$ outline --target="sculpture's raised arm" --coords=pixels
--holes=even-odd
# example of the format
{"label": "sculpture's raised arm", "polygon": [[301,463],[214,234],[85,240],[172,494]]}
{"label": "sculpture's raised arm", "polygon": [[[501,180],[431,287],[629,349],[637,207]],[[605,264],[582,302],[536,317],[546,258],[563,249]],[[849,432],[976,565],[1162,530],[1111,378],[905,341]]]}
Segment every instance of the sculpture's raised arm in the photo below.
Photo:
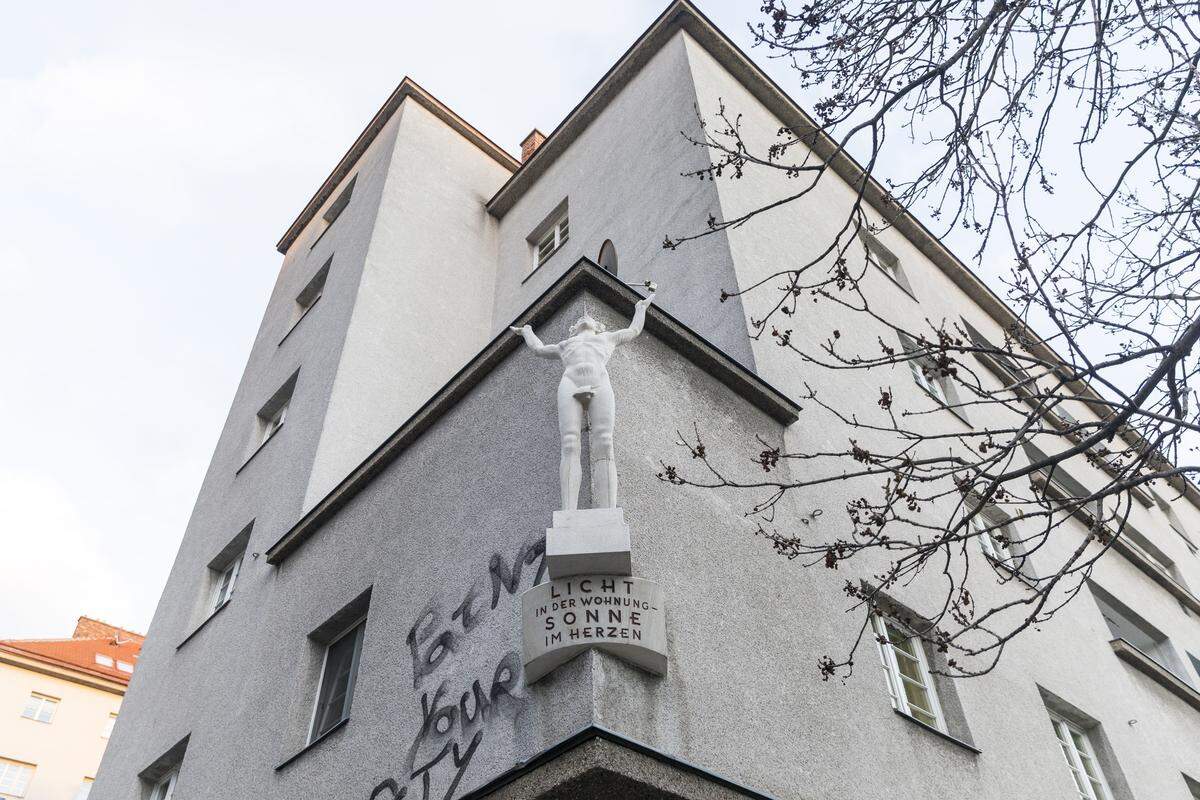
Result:
{"label": "sculpture's raised arm", "polygon": [[544,358],[557,358],[561,355],[558,344],[552,345],[545,345],[528,324],[520,327],[510,327],[510,330],[522,336],[527,346],[538,356]]}
{"label": "sculpture's raised arm", "polygon": [[634,315],[628,328],[610,333],[614,344],[620,344],[630,341],[642,332],[644,325],[647,307],[653,302],[655,295],[652,291],[647,297],[636,302]]}

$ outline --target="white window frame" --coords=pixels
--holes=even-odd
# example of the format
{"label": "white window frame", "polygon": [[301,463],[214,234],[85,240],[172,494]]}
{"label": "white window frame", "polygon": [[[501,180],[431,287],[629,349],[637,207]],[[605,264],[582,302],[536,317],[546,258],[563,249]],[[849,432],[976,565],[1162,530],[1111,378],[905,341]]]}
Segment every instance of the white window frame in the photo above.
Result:
{"label": "white window frame", "polygon": [[940,378],[932,374],[934,367],[930,366],[930,359],[928,355],[923,353],[919,344],[903,334],[900,339],[903,352],[908,356],[907,362],[915,384],[923,391],[941,405],[947,407],[951,405],[948,391]]}
{"label": "white window frame", "polygon": [[209,614],[215,613],[231,600],[244,556],[244,552],[237,555],[232,561],[217,574],[213,587],[213,593],[210,603]]}
{"label": "white window frame", "polygon": [[259,445],[263,445],[273,437],[278,432],[285,422],[290,398],[289,400],[278,408],[268,417],[264,418],[260,417],[262,421],[262,432]]}
{"label": "white window frame", "polygon": [[[31,692],[21,716],[26,719],[47,724],[52,722],[61,699],[37,692]],[[43,720],[42,716],[49,708],[49,714]]]}
{"label": "white window frame", "polygon": [[82,782],[73,799],[74,800],[88,800],[92,786],[94,785],[94,778],[85,777]]}
{"label": "white window frame", "polygon": [[1013,538],[1012,533],[1011,520],[1001,518],[994,514],[989,514],[986,509],[975,509],[972,513],[969,523],[978,538],[982,552],[991,561],[1016,573],[1020,572],[1021,555],[1015,551],[1013,544],[1005,545],[995,538],[994,532],[997,528],[1005,533],[1011,542]]}
{"label": "white window frame", "polygon": [[171,800],[174,791],[178,776],[178,768],[176,767],[171,769],[168,773],[158,780],[152,787],[149,800]]}
{"label": "white window frame", "polygon": [[551,258],[569,239],[569,218],[568,211],[564,210],[560,216],[556,218],[546,231],[538,237],[534,246],[534,269],[538,268]]}
{"label": "white window frame", "polygon": [[[1060,715],[1051,712],[1050,716],[1055,735],[1067,765],[1080,800],[1112,800],[1112,794],[1102,767],[1096,757],[1094,748],[1086,731]],[[1088,762],[1094,767],[1095,775],[1088,769]],[[1099,794],[1096,790],[1099,783]]]}
{"label": "white window frame", "polygon": [[0,795],[7,797],[24,797],[36,771],[36,765],[28,763],[0,757]]}
{"label": "white window frame", "polygon": [[110,656],[100,653],[95,653],[94,657],[95,663],[108,668],[115,668],[114,659]]}
{"label": "white window frame", "polygon": [[101,737],[106,739],[111,737],[113,732],[118,715],[118,712],[110,712],[101,733]]}
{"label": "white window frame", "polygon": [[[872,624],[881,661],[887,680],[887,687],[894,708],[907,716],[942,732],[946,732],[945,718],[942,711],[938,694],[930,673],[924,647],[920,639],[906,632],[904,627],[894,620],[879,614],[873,614]],[[921,687],[929,697],[932,709],[927,710],[916,707],[919,713],[915,713],[904,688],[905,681],[916,682],[901,672],[897,655],[887,630],[889,624],[912,645],[913,653],[905,653],[904,657],[913,658],[918,669]],[[921,716],[933,716],[933,722],[929,722]]]}
{"label": "white window frame", "polygon": [[[324,645],[322,660],[309,727],[308,743],[311,744],[349,716],[358,674],[365,631],[366,614],[347,625],[343,631]],[[358,640],[354,647],[344,704],[339,722],[319,734],[316,731],[316,725],[321,707],[321,698],[327,676],[328,657],[331,649],[348,635],[356,635]]]}
{"label": "white window frame", "polygon": [[132,674],[134,668],[134,664],[120,660],[116,660],[116,670],[129,674]]}

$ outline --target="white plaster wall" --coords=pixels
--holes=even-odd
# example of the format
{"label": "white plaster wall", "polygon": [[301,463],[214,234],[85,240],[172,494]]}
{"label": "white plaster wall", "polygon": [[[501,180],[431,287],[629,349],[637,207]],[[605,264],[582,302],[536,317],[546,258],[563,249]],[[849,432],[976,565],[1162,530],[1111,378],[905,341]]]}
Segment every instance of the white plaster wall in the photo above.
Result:
{"label": "white plaster wall", "polygon": [[305,498],[305,509],[315,504],[475,355],[491,337],[497,225],[484,206],[510,173],[411,98],[398,110],[399,126],[355,304]]}
{"label": "white plaster wall", "polygon": [[[688,143],[682,132],[699,136],[693,89],[684,48],[684,33],[670,39],[502,218],[493,331],[501,330],[583,255],[595,261],[605,239],[612,239],[619,257],[619,276],[624,282],[657,281],[659,305],[746,366],[754,368],[738,302],[719,303],[721,289],[732,289],[736,281],[724,235],[711,236],[683,250],[663,250],[663,239],[702,229],[709,214],[719,211],[714,185],[680,175],[707,165],[705,151]],[[570,241],[535,272],[528,236],[564,199],[569,200]]]}
{"label": "white plaster wall", "polygon": [[[1179,771],[1200,771],[1200,753],[1192,744],[1200,734],[1200,714],[1116,658],[1108,643],[1110,636],[1088,591],[1053,621],[1008,647],[1000,668],[985,678],[957,682],[966,718],[982,756],[962,766],[917,755],[906,742],[919,734],[872,710],[870,726],[882,725],[873,757],[880,765],[877,788],[857,772],[846,780],[813,766],[797,766],[798,771],[822,776],[811,783],[832,797],[882,796],[886,782],[897,782],[918,796],[1026,796],[1037,785],[1049,796],[1068,796],[1070,787],[1036,687],[1042,685],[1100,720],[1136,797],[1186,798]],[[784,267],[798,266],[824,248],[843,221],[854,193],[846,183],[831,174],[822,190],[728,233],[739,285],[749,285]],[[846,413],[883,423],[877,403],[881,386],[893,388],[899,409],[926,410],[933,406],[912,384],[907,368],[835,372],[806,365],[767,336],[752,345],[759,374],[784,392],[799,397],[806,381]],[[888,229],[879,238],[899,257],[916,299],[873,270],[867,272],[865,291],[873,305],[910,330],[964,316],[995,342],[1003,338],[998,327],[965,294],[898,232]],[[1146,575],[1120,556],[1111,553],[1096,567],[1095,580],[1171,637],[1181,655],[1200,646],[1200,621]],[[701,47],[689,38],[687,50],[702,111],[712,115],[722,99],[731,114],[740,114],[746,139],[764,149],[783,124],[736,81]],[[839,331],[847,351],[879,352],[877,337],[889,334],[831,303],[802,302],[797,316],[772,320],[811,345]],[[798,180],[750,172],[740,181],[717,181],[721,207],[726,219],[797,190]],[[1198,586],[1200,564],[1168,526],[1161,510],[1134,505],[1130,521],[1176,562],[1190,586]],[[783,437],[791,449],[844,448],[848,435],[871,442],[870,434],[849,429],[810,409]],[[822,507],[821,535],[830,536],[845,528],[844,504],[871,487],[847,482],[798,496],[792,508],[796,516]],[[809,685],[815,701],[839,704],[840,725],[852,724],[862,711],[860,689],[848,690],[854,698],[831,696],[827,686]],[[1052,564],[1087,534],[1072,520],[1034,563]],[[899,591],[899,598],[922,611],[937,599],[937,581],[931,576]],[[863,653],[852,685],[882,691],[873,653]],[[791,677],[778,659],[755,661],[750,671],[770,674],[760,686],[790,685]],[[1005,598],[1020,586],[998,587],[981,572],[973,589],[981,603]],[[944,411],[927,422],[912,420],[913,427],[968,432],[971,427]],[[748,318],[761,316],[778,296],[768,289],[743,299]],[[868,578],[880,563],[869,559],[838,572],[837,580]],[[1081,460],[1071,472],[1087,485],[1098,485],[1102,475]],[[1006,422],[994,413],[968,410],[969,423],[977,427]],[[1194,524],[1197,510],[1184,500],[1175,504],[1181,516]],[[795,786],[783,780],[770,787],[789,795]],[[714,741],[696,745],[711,753],[720,752]],[[821,582],[818,570],[796,578]],[[806,670],[815,653],[803,652]],[[1090,417],[1086,410],[1073,409],[1082,420]],[[861,264],[858,245],[850,253]],[[804,602],[821,602],[806,592]],[[994,380],[980,365],[983,380]]]}

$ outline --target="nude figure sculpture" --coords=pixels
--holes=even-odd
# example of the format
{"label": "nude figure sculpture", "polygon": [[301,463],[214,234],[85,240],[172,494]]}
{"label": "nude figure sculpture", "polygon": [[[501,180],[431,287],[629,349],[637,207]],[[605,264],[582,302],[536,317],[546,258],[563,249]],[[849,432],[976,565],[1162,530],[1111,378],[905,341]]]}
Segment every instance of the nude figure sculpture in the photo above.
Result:
{"label": "nude figure sculpture", "polygon": [[652,291],[649,296],[637,302],[629,328],[610,332],[587,312],[569,329],[570,337],[554,345],[545,345],[528,325],[509,328],[520,336],[538,357],[562,359],[564,370],[557,392],[557,400],[561,446],[560,475],[562,511],[577,511],[581,477],[581,437],[584,412],[587,411],[590,425],[590,446],[593,469],[594,505],[598,508],[615,508],[617,503],[617,474],[613,445],[613,435],[615,408],[614,397],[606,366],[616,347],[637,337],[643,329],[647,308],[655,298]]}

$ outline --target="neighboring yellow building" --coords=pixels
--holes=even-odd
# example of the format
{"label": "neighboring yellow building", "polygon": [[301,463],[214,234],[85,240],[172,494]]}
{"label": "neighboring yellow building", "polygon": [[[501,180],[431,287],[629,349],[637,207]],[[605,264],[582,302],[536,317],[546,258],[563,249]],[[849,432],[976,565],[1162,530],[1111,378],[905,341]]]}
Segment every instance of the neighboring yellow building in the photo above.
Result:
{"label": "neighboring yellow building", "polygon": [[0,640],[0,798],[23,798],[27,800],[82,800],[88,796],[143,641],[142,635],[81,616],[71,639]]}

